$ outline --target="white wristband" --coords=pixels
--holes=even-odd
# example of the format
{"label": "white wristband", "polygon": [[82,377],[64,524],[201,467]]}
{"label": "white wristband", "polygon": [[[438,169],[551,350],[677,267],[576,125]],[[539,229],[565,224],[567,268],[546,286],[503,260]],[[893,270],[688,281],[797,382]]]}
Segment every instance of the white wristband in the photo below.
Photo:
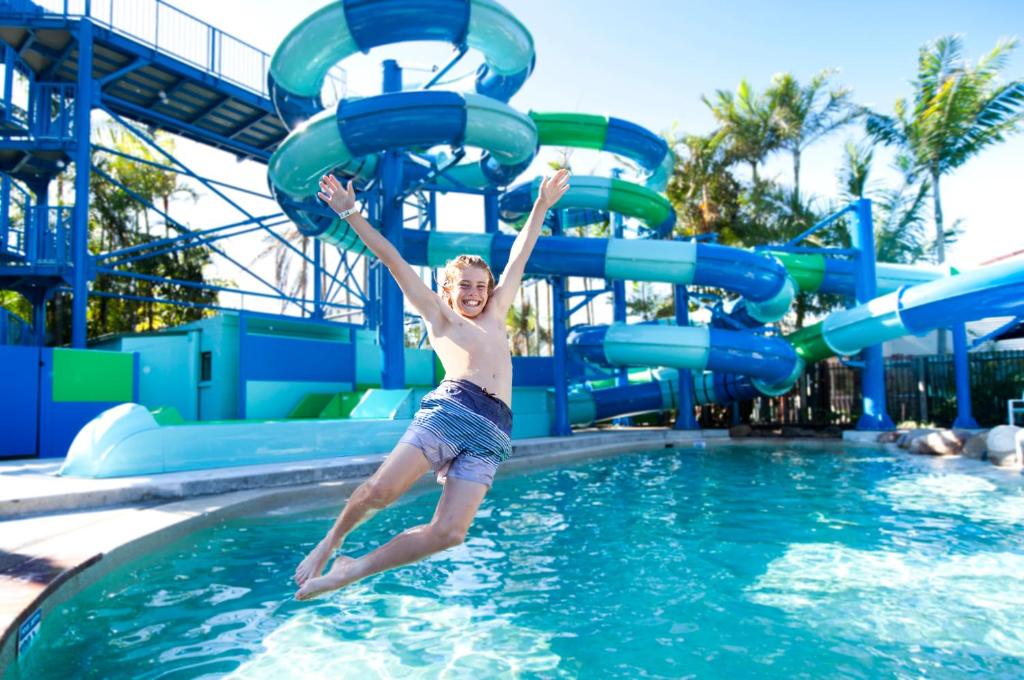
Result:
{"label": "white wristband", "polygon": [[344,219],[358,212],[358,210],[355,206],[339,213],[338,214],[339,219]]}

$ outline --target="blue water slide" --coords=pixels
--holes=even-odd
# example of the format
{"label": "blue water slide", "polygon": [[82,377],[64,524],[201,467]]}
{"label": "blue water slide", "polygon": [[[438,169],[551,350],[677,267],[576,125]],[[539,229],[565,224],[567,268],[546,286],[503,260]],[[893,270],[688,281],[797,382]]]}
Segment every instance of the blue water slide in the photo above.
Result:
{"label": "blue water slide", "polygon": [[[441,144],[476,147],[485,150],[481,160],[451,169],[479,177],[483,183],[507,184],[532,162],[537,146],[536,128],[531,119],[504,103],[521,87],[533,69],[535,57],[532,37],[522,24],[499,3],[488,0],[348,0],[330,3],[305,19],[287,35],[273,56],[267,83],[282,120],[293,130],[271,157],[268,173],[274,192],[292,213],[311,212],[302,207],[314,195],[320,175],[331,171],[360,180],[371,180],[376,170],[379,152],[390,149],[424,149]],[[478,50],[485,56],[475,81],[475,92],[460,94],[431,91],[405,92],[366,98],[341,100],[333,111],[325,109],[319,94],[329,69],[351,55],[384,45],[412,41],[441,41]],[[315,219],[300,216],[297,221],[301,229]]]}
{"label": "blue water slide", "polygon": [[290,31],[273,55],[268,76],[269,91],[281,118],[292,128],[324,109],[320,96],[327,73],[335,65],[350,56],[384,45],[414,41],[439,41],[475,49],[482,53],[485,60],[476,77],[475,90],[478,94],[506,102],[521,88],[533,69],[535,58],[532,35],[506,8],[491,0],[343,0],[329,3],[306,18]]}
{"label": "blue water slide", "polygon": [[[605,366],[666,366],[680,369],[711,370],[725,374],[749,375],[752,384],[761,394],[778,395],[789,390],[802,372],[804,363],[797,348],[786,339],[712,328],[614,324],[610,326],[582,327],[569,334],[569,347],[583,359]],[[834,312],[820,322],[820,330],[814,333],[834,354],[851,355],[864,348],[909,334],[922,334],[959,323],[991,317],[1019,315],[1024,312],[1024,262],[1008,262],[900,289],[853,308]]]}
{"label": "blue water slide", "polygon": [[[678,370],[660,368],[653,371],[653,380],[628,385],[597,389],[582,387],[573,390],[569,396],[569,412],[570,422],[575,425],[588,425],[613,418],[678,409]],[[693,386],[694,401],[698,404],[725,404],[752,399],[759,394],[749,377],[736,374],[706,371],[690,373]]]}
{"label": "blue water slide", "polygon": [[660,366],[698,371],[708,370],[749,376],[754,386],[764,394],[785,393],[802,372],[803,361],[788,342],[781,338],[756,335],[752,333],[704,327],[682,327],[653,324],[617,324],[607,326],[578,327],[569,334],[568,344],[576,354],[585,360],[607,367],[630,366]]}

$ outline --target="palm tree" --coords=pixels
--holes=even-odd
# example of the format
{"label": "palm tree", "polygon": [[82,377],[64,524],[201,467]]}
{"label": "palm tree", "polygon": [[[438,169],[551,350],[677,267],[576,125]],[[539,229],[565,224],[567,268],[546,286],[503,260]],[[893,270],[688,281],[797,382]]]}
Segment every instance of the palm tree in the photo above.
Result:
{"label": "palm tree", "polygon": [[721,126],[721,130],[727,141],[731,160],[748,163],[751,168],[753,183],[755,189],[759,182],[757,168],[767,155],[780,148],[781,141],[778,126],[773,114],[772,103],[764,94],[758,95],[744,78],[740,83],[735,93],[724,90],[717,90],[714,103],[704,95],[702,99]]}
{"label": "palm tree", "polygon": [[685,135],[677,139],[670,139],[669,144],[676,152],[676,164],[667,188],[666,193],[680,218],[677,227],[693,234],[719,233],[725,242],[733,242],[732,226],[739,208],[740,184],[729,171],[730,162],[725,149],[725,133],[720,130],[706,136],[696,135]]}
{"label": "palm tree", "polygon": [[898,188],[874,188],[868,180],[872,166],[874,149],[871,145],[856,145],[849,142],[846,147],[845,165],[840,172],[840,195],[846,201],[864,198],[872,198],[875,244],[877,260],[885,262],[912,263],[922,260],[927,252],[924,207],[930,185],[927,180],[918,182],[912,171],[912,161],[905,155],[897,156],[896,167],[901,171],[902,183]]}
{"label": "palm tree", "polygon": [[520,304],[518,308],[513,304],[509,309],[506,320],[506,325],[511,334],[513,355],[524,356],[531,354],[530,338],[536,338],[536,344],[532,353],[539,354],[540,344],[549,340],[549,332],[542,328],[537,317],[536,310],[520,289]]}
{"label": "palm tree", "polygon": [[794,184],[793,199],[795,203],[800,203],[800,166],[802,152],[814,142],[849,123],[861,113],[851,105],[849,88],[843,87],[829,88],[829,81],[836,70],[826,69],[813,76],[809,84],[804,88],[789,72],[776,75],[766,93],[769,108],[775,117],[780,146],[792,153]]}
{"label": "palm tree", "polygon": [[[268,234],[262,239],[266,246],[253,260],[254,263],[268,256],[273,256],[274,266],[274,284],[280,290],[286,290],[290,297],[305,300],[307,291],[310,263],[307,256],[313,243],[310,237],[301,233],[296,227],[292,226],[286,230],[282,236],[283,241],[277,238],[272,234]],[[302,253],[303,257],[299,258],[299,271],[292,282],[291,264],[295,256],[285,243],[286,242]],[[290,303],[288,300],[281,300],[281,313],[283,314]]]}
{"label": "palm tree", "polygon": [[[940,264],[945,261],[945,244],[947,237],[941,204],[940,179],[989,146],[1002,141],[1024,120],[1024,81],[1016,80],[1004,85],[997,84],[998,76],[1005,66],[1009,55],[1017,45],[1017,39],[1002,40],[974,66],[964,61],[961,37],[954,35],[940,38],[920,48],[912,109],[902,97],[895,104],[894,117],[867,111],[867,132],[880,142],[898,147],[910,157],[913,171],[925,173],[931,182],[935,228],[935,259]],[[944,334],[940,334],[940,352],[944,341]]]}

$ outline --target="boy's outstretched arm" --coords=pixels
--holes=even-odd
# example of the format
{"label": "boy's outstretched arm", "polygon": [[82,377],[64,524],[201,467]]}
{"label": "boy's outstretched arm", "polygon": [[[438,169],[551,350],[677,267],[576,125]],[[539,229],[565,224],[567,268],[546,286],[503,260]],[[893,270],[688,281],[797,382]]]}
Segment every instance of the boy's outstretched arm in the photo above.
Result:
{"label": "boy's outstretched arm", "polygon": [[502,317],[512,304],[514,297],[520,286],[527,262],[539,236],[547,211],[555,205],[568,189],[569,170],[561,169],[552,177],[543,180],[535,203],[526,224],[519,233],[512,246],[508,262],[499,280],[499,285],[494,289],[489,304],[497,306]]}
{"label": "boy's outstretched arm", "polygon": [[[366,245],[381,261],[389,270],[410,303],[429,325],[435,326],[445,320],[443,303],[438,295],[425,285],[415,271],[401,256],[397,249],[357,211],[348,213],[343,219],[354,229]],[[351,179],[345,187],[331,174],[321,177],[318,196],[340,216],[355,207],[355,195]]]}

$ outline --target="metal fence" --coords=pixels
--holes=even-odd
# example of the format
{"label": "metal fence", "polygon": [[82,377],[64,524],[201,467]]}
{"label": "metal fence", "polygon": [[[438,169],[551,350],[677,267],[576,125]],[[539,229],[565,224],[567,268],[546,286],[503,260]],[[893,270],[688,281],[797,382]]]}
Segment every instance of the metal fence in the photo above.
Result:
{"label": "metal fence", "polygon": [[[820,428],[828,425],[853,426],[861,414],[862,401],[859,370],[833,359],[811,365],[792,391],[783,397],[760,397],[743,407],[742,420],[757,425],[794,425]],[[887,411],[895,422],[911,421],[949,426],[956,417],[955,373],[951,354],[893,358],[886,359]],[[1024,388],[1024,351],[969,353],[970,378],[973,414],[980,426],[993,426],[1005,422],[1006,404],[1009,399],[1020,398]],[[725,409],[705,408],[701,416],[702,425],[723,427],[731,423],[731,414]]]}
{"label": "metal fence", "polygon": [[[181,10],[164,0],[33,0],[47,12],[67,16],[88,16],[97,24],[150,46],[261,96],[269,97],[266,78],[271,58],[269,54]],[[324,103],[329,106],[340,100],[346,93],[346,76],[343,69],[335,67],[328,74],[324,89]]]}

